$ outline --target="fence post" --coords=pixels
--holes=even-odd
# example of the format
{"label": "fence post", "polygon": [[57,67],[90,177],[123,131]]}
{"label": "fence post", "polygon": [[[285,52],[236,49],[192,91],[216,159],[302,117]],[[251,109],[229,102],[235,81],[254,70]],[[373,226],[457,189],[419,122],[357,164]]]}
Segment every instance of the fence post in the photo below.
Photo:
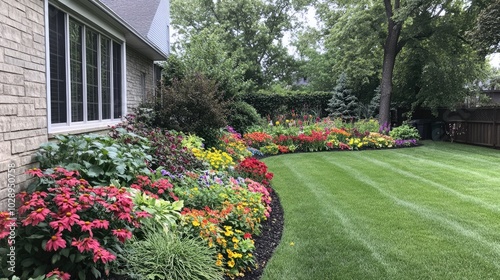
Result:
{"label": "fence post", "polygon": [[492,142],[494,148],[496,148],[498,143],[497,130],[497,126],[498,112],[498,108],[495,108],[494,116],[493,121]]}

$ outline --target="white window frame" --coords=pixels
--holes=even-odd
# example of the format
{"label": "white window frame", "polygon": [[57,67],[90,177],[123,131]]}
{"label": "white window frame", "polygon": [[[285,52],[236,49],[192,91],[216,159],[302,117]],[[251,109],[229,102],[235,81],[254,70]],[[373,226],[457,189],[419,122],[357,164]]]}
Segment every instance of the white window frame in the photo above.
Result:
{"label": "white window frame", "polygon": [[[44,0],[45,18],[46,66],[47,113],[47,125],[49,134],[66,133],[97,130],[102,130],[122,122],[127,113],[127,90],[126,83],[127,79],[126,72],[126,42],[116,36],[116,29],[108,33],[104,32],[99,26],[94,26],[76,11],[67,8],[63,8],[56,3],[52,3],[52,1]],[[49,4],[55,7],[65,14],[65,35],[66,79],[66,122],[62,123],[52,124],[51,115],[51,87],[50,58]],[[76,122],[71,122],[71,81],[69,33],[69,23],[71,19],[82,26],[82,75],[83,97],[83,113],[84,121]],[[86,45],[86,34],[87,28],[98,34],[98,87],[99,119],[88,121],[87,92]],[[101,67],[101,38],[103,37],[110,39],[110,63],[111,67],[110,76],[111,119],[102,119],[102,90]],[[121,118],[114,118],[114,104],[113,61],[113,43],[118,43],[121,47]]]}

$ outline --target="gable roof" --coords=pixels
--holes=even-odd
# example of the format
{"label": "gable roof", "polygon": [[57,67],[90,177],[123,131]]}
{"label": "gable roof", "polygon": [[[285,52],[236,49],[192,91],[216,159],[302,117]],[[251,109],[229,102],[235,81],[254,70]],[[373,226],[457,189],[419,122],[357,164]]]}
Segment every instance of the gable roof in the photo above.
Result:
{"label": "gable roof", "polygon": [[121,0],[99,0],[103,3],[110,8],[131,25],[141,34],[147,35],[150,29],[153,18],[157,11],[160,0],[137,1]]}
{"label": "gable roof", "polygon": [[[146,1],[128,0],[88,0],[93,4],[119,24],[125,33],[126,43],[153,60],[166,60],[169,51],[168,32],[169,17],[168,5],[168,1],[164,0],[150,0]],[[151,35],[151,31],[155,28],[164,33],[162,38],[159,40],[155,37]],[[160,13],[161,18],[158,21],[158,13]]]}

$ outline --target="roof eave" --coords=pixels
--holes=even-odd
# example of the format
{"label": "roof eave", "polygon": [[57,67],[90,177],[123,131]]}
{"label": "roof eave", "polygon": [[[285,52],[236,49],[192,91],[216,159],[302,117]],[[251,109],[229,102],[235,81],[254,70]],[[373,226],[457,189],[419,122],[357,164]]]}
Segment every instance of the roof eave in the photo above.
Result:
{"label": "roof eave", "polygon": [[123,26],[126,31],[125,37],[127,41],[127,45],[133,46],[133,48],[149,58],[156,61],[166,60],[169,55],[165,53],[148,39],[140,34],[129,24],[107,6],[98,0],[87,0],[107,14],[111,18],[116,21],[119,25]]}

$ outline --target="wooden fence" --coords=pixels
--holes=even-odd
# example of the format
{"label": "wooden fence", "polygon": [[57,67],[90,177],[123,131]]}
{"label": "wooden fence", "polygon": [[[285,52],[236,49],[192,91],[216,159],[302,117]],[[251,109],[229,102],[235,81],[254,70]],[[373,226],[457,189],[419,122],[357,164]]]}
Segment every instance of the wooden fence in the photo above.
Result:
{"label": "wooden fence", "polygon": [[448,135],[454,131],[456,132],[455,139],[456,142],[479,145],[488,146],[496,148],[500,148],[500,108],[474,108],[470,109],[461,109],[454,111],[448,111],[444,112],[442,118],[445,123],[444,128]]}

